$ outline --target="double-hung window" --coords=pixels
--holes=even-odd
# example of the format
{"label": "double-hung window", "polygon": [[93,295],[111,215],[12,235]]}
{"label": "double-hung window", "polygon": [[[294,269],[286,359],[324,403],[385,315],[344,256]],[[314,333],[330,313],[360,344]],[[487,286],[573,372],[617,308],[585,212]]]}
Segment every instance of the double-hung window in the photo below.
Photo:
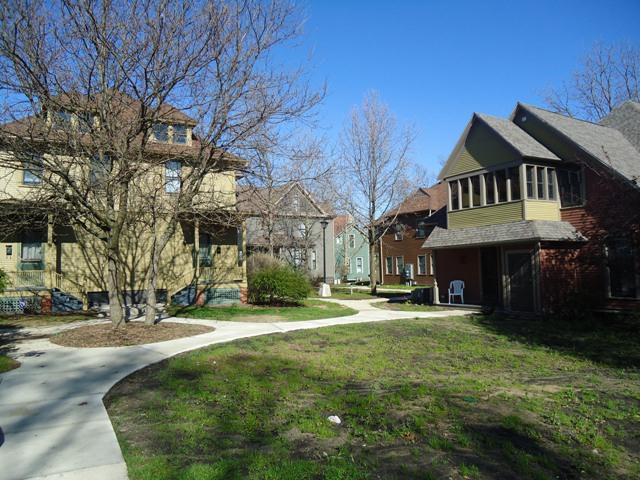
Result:
{"label": "double-hung window", "polygon": [[101,183],[108,177],[112,167],[112,162],[110,156],[105,154],[96,154],[91,157],[90,172],[90,184],[93,186],[99,185]]}
{"label": "double-hung window", "polygon": [[41,242],[26,242],[21,244],[21,270],[43,270],[43,248]]}
{"label": "double-hung window", "polygon": [[580,206],[584,203],[583,186],[583,177],[581,169],[567,169],[563,168],[557,170],[557,175],[559,187],[561,204],[562,207]]}
{"label": "double-hung window", "polygon": [[419,221],[416,230],[416,238],[425,238],[426,236],[426,223],[423,221]]}
{"label": "double-hung window", "polygon": [[389,256],[387,256],[385,260],[385,273],[389,275],[393,274],[393,257]]}
{"label": "double-hung window", "polygon": [[44,171],[43,163],[43,159],[42,155],[38,154],[31,154],[23,163],[24,167],[23,174],[23,184],[28,185],[36,185],[42,183],[43,169]]}
{"label": "double-hung window", "polygon": [[165,191],[168,193],[177,193],[180,191],[181,183],[181,173],[182,165],[180,161],[168,161],[165,165]]}
{"label": "double-hung window", "polygon": [[623,298],[636,298],[638,295],[638,283],[637,285],[638,274],[636,266],[636,260],[637,250],[634,246],[632,237],[612,237],[607,240],[606,245],[606,250],[609,290],[609,296]]}
{"label": "double-hung window", "polygon": [[180,144],[187,144],[187,128],[185,125],[177,124],[173,126],[173,143]]}
{"label": "double-hung window", "polygon": [[349,234],[349,248],[351,249],[355,249],[355,234]]}
{"label": "double-hung window", "polygon": [[402,256],[397,256],[396,259],[396,275],[402,275],[402,274],[404,270],[404,257]]}
{"label": "double-hung window", "polygon": [[426,255],[418,255],[417,260],[418,260],[417,265],[417,271],[418,275],[425,275],[427,271],[427,262]]}
{"label": "double-hung window", "polygon": [[356,273],[359,274],[363,273],[363,257],[356,257]]}

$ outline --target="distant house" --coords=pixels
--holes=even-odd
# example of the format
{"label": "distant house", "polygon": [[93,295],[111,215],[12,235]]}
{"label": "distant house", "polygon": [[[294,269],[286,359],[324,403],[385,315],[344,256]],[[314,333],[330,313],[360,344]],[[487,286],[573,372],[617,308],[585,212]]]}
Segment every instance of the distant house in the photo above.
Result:
{"label": "distant house", "polygon": [[393,209],[380,222],[381,227],[387,228],[387,233],[383,235],[380,241],[380,262],[381,284],[398,284],[410,281],[419,285],[433,285],[433,264],[430,250],[424,250],[423,245],[425,240],[437,225],[444,226],[446,221],[446,184],[440,183],[429,188],[419,188],[408,196],[398,207]]}
{"label": "distant house", "polygon": [[[322,279],[324,272],[324,256],[326,253],[326,273],[328,282],[333,282],[335,277],[335,267],[333,215],[326,211],[326,207],[320,205],[304,187],[296,182],[275,188],[259,188],[252,186],[238,186],[237,209],[246,216],[246,239],[247,257],[254,252],[270,252],[288,262],[293,266],[307,271],[311,278]],[[324,227],[324,249],[323,246],[323,223]]]}
{"label": "distant house", "polygon": [[536,107],[518,103],[509,120],[475,113],[440,174],[440,178],[448,187],[448,227],[436,227],[423,246],[435,251],[436,276],[440,302],[446,302],[450,280],[465,281],[465,303],[489,304],[508,311],[550,312],[569,302],[587,307],[639,310],[640,301],[640,103],[626,102],[598,124],[571,118]]}
{"label": "distant house", "polygon": [[336,279],[349,282],[368,281],[370,276],[370,262],[369,247],[367,235],[355,224],[353,218],[349,215],[339,215],[334,220],[335,255],[336,263],[335,267]]}

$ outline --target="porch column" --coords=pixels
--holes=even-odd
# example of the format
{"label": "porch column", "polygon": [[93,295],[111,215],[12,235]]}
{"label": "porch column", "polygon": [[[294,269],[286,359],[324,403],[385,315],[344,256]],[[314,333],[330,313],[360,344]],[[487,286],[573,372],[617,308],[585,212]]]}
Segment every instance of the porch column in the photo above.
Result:
{"label": "porch column", "polygon": [[195,265],[195,274],[196,278],[199,278],[200,271],[199,260],[199,251],[200,247],[199,236],[199,219],[196,219],[194,225],[194,233]]}
{"label": "porch column", "polygon": [[44,273],[45,287],[50,288],[54,288],[58,287],[55,276],[56,276],[56,250],[53,239],[54,222],[52,214],[48,214],[47,229],[47,238],[46,245],[44,249]]}
{"label": "porch column", "polygon": [[439,291],[437,279],[436,260],[435,262],[436,256],[436,251],[432,249],[431,256],[431,266],[433,274],[433,296],[434,300],[433,301],[434,305],[439,305]]}

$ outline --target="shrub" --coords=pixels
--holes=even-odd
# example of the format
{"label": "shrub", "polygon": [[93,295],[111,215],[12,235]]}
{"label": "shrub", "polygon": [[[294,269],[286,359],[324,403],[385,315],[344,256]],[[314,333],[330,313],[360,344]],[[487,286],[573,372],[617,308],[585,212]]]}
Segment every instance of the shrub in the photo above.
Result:
{"label": "shrub", "polygon": [[310,285],[306,276],[302,273],[286,265],[268,267],[259,271],[255,271],[249,278],[249,302],[256,304],[266,304],[270,305],[283,304],[298,304],[306,298],[310,292]]}
{"label": "shrub", "polygon": [[4,270],[0,269],[0,293],[1,293],[6,289],[9,284],[9,281],[8,276]]}
{"label": "shrub", "polygon": [[247,259],[247,275],[250,279],[255,274],[263,270],[281,267],[285,267],[287,264],[282,260],[265,253],[252,253]]}

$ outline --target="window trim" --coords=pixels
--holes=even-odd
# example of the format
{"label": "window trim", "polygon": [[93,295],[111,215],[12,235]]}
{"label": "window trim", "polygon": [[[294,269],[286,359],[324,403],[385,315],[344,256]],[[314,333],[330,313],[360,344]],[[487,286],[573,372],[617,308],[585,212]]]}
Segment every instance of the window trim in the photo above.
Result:
{"label": "window trim", "polygon": [[[182,162],[179,160],[168,160],[164,165],[164,174],[165,180],[164,187],[165,193],[172,194],[176,194],[180,193],[182,185],[181,179],[182,177]],[[167,166],[171,163],[174,163],[178,165],[177,171],[177,175],[168,175],[169,172],[174,172]],[[173,182],[177,182],[177,188],[169,187],[175,183]]]}
{"label": "window trim", "polygon": [[[582,200],[580,204],[565,206],[562,205],[562,200],[560,190],[560,186],[559,173],[563,168],[559,166],[556,170],[557,198],[561,210],[576,208],[581,208],[585,207],[587,203],[586,192],[586,178],[584,166],[580,164],[580,167],[574,171],[579,172],[581,182],[580,189],[581,200]],[[565,171],[571,169],[564,168]]]}
{"label": "window trim", "polygon": [[393,275],[393,268],[394,260],[393,256],[386,256],[385,261],[385,274],[389,275]]}
{"label": "window trim", "polygon": [[422,221],[417,222],[416,231],[416,238],[426,238],[426,222]]}
{"label": "window trim", "polygon": [[[404,269],[404,264],[405,266],[404,260],[404,256],[402,255],[400,256],[396,256],[395,259],[395,275],[402,275],[402,272]],[[398,259],[402,259],[402,270],[399,268],[399,264]]]}
{"label": "window trim", "polygon": [[[426,276],[427,274],[428,267],[427,262],[427,254],[420,254],[422,255],[417,255],[417,266],[416,271],[417,269],[417,275]],[[424,271],[421,271],[420,264],[420,258],[424,258]]]}
{"label": "window trim", "polygon": [[[22,161],[23,165],[22,186],[37,186],[43,184],[44,168],[44,159],[42,154],[36,153],[30,153],[28,161]],[[34,180],[30,181],[26,181],[27,174],[33,175]],[[34,173],[35,169],[33,167],[37,166],[38,163],[39,165],[37,169],[40,173]],[[37,162],[32,161],[36,158],[40,159]],[[33,168],[26,168],[31,167]]]}
{"label": "window trim", "polygon": [[[364,258],[361,256],[357,256],[356,259],[356,266],[355,268],[356,272],[354,273],[359,274],[363,274],[364,272]],[[358,262],[360,262],[360,267],[358,267]],[[357,270],[360,268],[360,271]]]}
{"label": "window trim", "polygon": [[348,234],[348,247],[351,249],[355,249],[356,247],[356,243],[355,234]]}

